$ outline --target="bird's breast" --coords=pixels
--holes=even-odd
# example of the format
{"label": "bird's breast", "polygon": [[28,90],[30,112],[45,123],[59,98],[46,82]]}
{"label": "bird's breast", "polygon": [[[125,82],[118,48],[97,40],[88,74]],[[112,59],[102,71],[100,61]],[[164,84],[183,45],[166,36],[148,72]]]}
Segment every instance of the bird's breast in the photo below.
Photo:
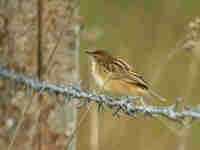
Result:
{"label": "bird's breast", "polygon": [[104,85],[104,81],[103,76],[101,76],[99,72],[99,68],[97,66],[95,62],[92,62],[92,74],[98,86],[100,86],[100,87]]}

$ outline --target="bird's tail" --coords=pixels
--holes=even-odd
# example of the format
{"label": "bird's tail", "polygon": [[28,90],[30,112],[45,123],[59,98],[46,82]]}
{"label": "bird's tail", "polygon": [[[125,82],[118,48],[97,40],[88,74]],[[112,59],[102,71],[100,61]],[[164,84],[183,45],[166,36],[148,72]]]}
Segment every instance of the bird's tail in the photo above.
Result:
{"label": "bird's tail", "polygon": [[154,97],[159,99],[160,101],[165,102],[166,100],[167,99],[163,97],[158,94],[150,89],[148,90],[151,96],[152,95]]}

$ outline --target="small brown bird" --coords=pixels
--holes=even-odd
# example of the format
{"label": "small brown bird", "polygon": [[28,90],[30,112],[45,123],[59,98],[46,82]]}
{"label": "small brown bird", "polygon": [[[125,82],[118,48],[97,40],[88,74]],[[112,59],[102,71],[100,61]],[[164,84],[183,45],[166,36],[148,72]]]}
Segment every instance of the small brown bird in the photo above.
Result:
{"label": "small brown bird", "polygon": [[165,101],[165,98],[152,91],[149,87],[149,85],[140,74],[136,73],[134,69],[127,63],[123,60],[123,59],[112,56],[111,54],[106,51],[102,50],[97,50],[95,51],[86,51],[86,52],[91,58],[91,60],[92,74],[99,87],[114,94],[121,95],[127,94],[132,96],[151,95],[157,98],[162,101]]}

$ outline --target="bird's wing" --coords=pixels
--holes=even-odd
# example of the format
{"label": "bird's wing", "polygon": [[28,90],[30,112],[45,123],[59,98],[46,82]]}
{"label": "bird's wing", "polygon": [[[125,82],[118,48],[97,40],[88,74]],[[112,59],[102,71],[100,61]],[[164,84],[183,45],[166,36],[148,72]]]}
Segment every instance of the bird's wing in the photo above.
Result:
{"label": "bird's wing", "polygon": [[113,72],[112,79],[115,80],[122,80],[131,84],[134,84],[139,85],[144,88],[148,89],[149,84],[148,83],[146,80],[144,80],[143,76],[137,73],[136,72],[132,66],[131,66],[126,62],[122,59],[120,58],[115,58],[117,59],[113,62],[111,67],[113,68],[112,71]]}
{"label": "bird's wing", "polygon": [[135,72],[131,71],[128,73],[127,72],[127,76],[124,78],[124,82],[125,81],[129,83],[138,85],[142,87],[143,88],[148,89],[149,85],[147,81],[145,80],[144,80],[143,76]]}

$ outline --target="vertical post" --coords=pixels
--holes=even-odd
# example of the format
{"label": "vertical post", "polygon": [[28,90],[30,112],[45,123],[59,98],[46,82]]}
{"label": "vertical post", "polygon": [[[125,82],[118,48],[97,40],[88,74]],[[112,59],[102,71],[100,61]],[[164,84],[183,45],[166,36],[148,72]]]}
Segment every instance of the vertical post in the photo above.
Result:
{"label": "vertical post", "polygon": [[[20,70],[17,66],[25,66],[25,74],[37,77],[37,76],[42,80],[48,80],[54,83],[64,83],[65,85],[71,82],[77,82],[79,78],[78,58],[79,40],[79,18],[76,0],[58,0],[54,1],[44,0],[14,0],[0,0],[0,64],[8,64],[14,69]],[[25,92],[14,87],[9,83],[5,85],[13,88],[6,88],[0,92],[2,103],[0,103],[0,109],[6,111],[2,114],[9,114],[3,116],[0,112],[1,120],[4,122],[5,130],[0,140],[2,144],[0,146],[3,149],[16,150],[31,149],[43,150],[50,149],[64,149],[68,137],[74,131],[76,120],[76,110],[73,103],[59,105],[57,101],[59,101],[58,96],[57,97],[56,103],[53,98],[56,95],[48,95],[46,94],[39,96],[32,91],[30,96],[26,96]],[[71,150],[75,150],[75,139],[70,146]],[[11,120],[14,123],[8,127],[6,122]],[[10,91],[14,91],[14,88],[17,91],[14,94],[10,95]]]}
{"label": "vertical post", "polygon": [[[76,4],[76,0],[60,0],[54,1],[44,0],[39,3],[40,13],[40,36],[40,62],[40,76],[42,81],[47,79],[54,83],[62,83],[67,84],[71,82],[77,82],[79,77],[78,70],[78,60],[79,38],[78,10]],[[51,142],[47,145],[46,143],[52,140],[54,142],[52,138],[47,137],[46,130],[47,126],[52,133],[52,137],[56,134],[62,137],[64,135],[68,137],[72,134],[76,126],[76,109],[73,102],[67,103],[60,107],[56,105],[55,108],[52,108],[52,102],[49,101],[49,99],[53,99],[43,95],[40,99],[41,109],[40,124],[40,149],[45,150],[51,147]],[[69,149],[71,150],[75,150],[75,138],[72,142]],[[64,147],[67,141],[67,137],[60,146]],[[48,110],[51,109],[51,111]]]}

